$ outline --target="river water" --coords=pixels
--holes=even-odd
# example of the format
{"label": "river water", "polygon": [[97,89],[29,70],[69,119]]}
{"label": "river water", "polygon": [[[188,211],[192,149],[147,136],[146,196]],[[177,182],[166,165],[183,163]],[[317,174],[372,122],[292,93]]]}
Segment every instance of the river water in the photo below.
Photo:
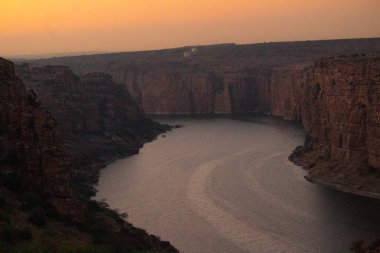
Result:
{"label": "river water", "polygon": [[185,127],[174,130],[145,145],[138,154],[116,162],[102,170],[98,186],[97,199],[106,201],[112,208],[129,213],[128,221],[170,242],[183,253],[227,252],[348,252],[352,241],[360,239],[373,239],[380,234],[380,201],[351,195],[324,188],[310,183],[304,180],[305,171],[289,162],[287,157],[295,147],[302,144],[304,135],[301,129],[284,122],[268,118],[258,118],[247,121],[242,121],[227,119],[178,119],[160,119],[164,123],[185,125]]}

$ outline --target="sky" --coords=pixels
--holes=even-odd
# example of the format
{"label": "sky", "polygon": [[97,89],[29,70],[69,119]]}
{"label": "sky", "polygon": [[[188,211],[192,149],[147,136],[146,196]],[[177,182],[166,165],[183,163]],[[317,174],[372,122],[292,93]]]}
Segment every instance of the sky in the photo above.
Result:
{"label": "sky", "polygon": [[180,47],[188,45],[199,45],[231,42],[241,44],[280,41],[380,37],[380,0],[0,0],[0,56],[11,56],[59,53],[133,51]]}

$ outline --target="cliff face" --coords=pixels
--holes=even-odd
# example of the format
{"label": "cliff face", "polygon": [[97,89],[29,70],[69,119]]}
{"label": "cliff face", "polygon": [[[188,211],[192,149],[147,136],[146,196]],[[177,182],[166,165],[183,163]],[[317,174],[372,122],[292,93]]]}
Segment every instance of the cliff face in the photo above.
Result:
{"label": "cliff face", "polygon": [[[83,251],[88,252],[141,252],[179,252],[168,243],[164,242],[140,229],[134,227],[123,219],[115,212],[108,209],[103,205],[85,198],[77,199],[71,173],[70,160],[56,120],[43,108],[34,90],[27,91],[23,83],[15,74],[13,63],[0,58],[0,249],[5,252],[21,252],[30,251],[47,252],[53,250],[58,253]],[[48,70],[41,70],[34,76],[35,86],[41,88],[65,90],[63,97],[55,98],[49,93],[44,93],[46,102],[59,104],[63,103],[68,107],[56,106],[53,111],[62,117],[58,121],[72,138],[77,131],[88,131],[92,133],[106,133],[114,136],[120,130],[108,122],[120,113],[136,120],[139,113],[135,110],[124,110],[127,105],[123,103],[120,108],[123,112],[117,111],[120,101],[106,92],[98,105],[100,112],[95,115],[86,115],[78,106],[86,101],[92,113],[96,106],[84,98],[78,98],[74,91],[79,84],[79,79],[66,68],[49,66]],[[90,96],[93,89],[103,89],[113,83],[108,75],[98,74],[89,74],[83,79],[92,88],[84,89]],[[41,75],[50,77],[39,85],[37,81],[43,81]],[[53,80],[59,84],[52,87],[44,85],[52,84]],[[68,108],[79,111],[67,114]],[[97,86],[96,82],[101,82],[104,86]],[[104,119],[104,123],[99,123],[98,119]],[[66,120],[70,121],[69,124],[62,124]],[[67,85],[67,89],[59,85]],[[117,95],[123,98],[123,93]]]}
{"label": "cliff face", "polygon": [[308,180],[320,182],[347,191],[361,192],[365,194],[380,196],[380,186],[379,182],[380,170],[380,76],[380,58],[353,57],[349,58],[326,59],[316,62],[306,78],[301,105],[301,116],[304,127],[309,135],[303,147],[297,149],[291,158],[309,170]]}
{"label": "cliff face", "polygon": [[91,185],[97,181],[98,171],[104,164],[120,157],[124,157],[129,154],[136,154],[143,143],[154,138],[159,133],[168,128],[146,118],[128,92],[122,85],[115,83],[110,75],[102,73],[87,73],[81,78],[75,75],[67,66],[48,66],[40,68],[29,68],[28,64],[17,67],[17,72],[28,87],[33,88],[43,103],[57,120],[59,126],[64,134],[64,139],[75,168],[75,176],[80,187],[87,195],[94,191]]}
{"label": "cliff face", "polygon": [[42,66],[48,64],[58,64],[67,65],[80,75],[91,72],[102,72],[109,73],[117,83],[121,83],[125,85],[132,96],[144,110],[148,114],[203,114],[212,113],[229,114],[250,113],[257,112],[277,115],[289,119],[295,118],[299,112],[299,107],[294,111],[293,105],[298,103],[300,92],[299,86],[302,82],[300,70],[308,65],[312,65],[313,61],[322,57],[338,56],[342,54],[370,54],[380,50],[380,39],[365,39],[361,40],[343,40],[273,43],[268,43],[248,45],[239,45],[231,44],[196,47],[196,53],[189,57],[183,57],[184,52],[191,51],[189,47],[156,51],[121,53],[55,58],[38,60],[30,63],[34,66]]}
{"label": "cliff face", "polygon": [[0,58],[0,126],[1,168],[0,173],[3,175],[13,173],[21,177],[23,189],[31,191],[43,196],[63,215],[73,217],[78,220],[82,218],[82,206],[76,198],[74,193],[68,156],[60,133],[57,129],[56,121],[40,106],[40,102],[33,91],[27,91],[23,83],[15,75],[13,63]]}
{"label": "cliff face", "polygon": [[164,70],[149,72],[148,73],[142,70],[127,71],[123,75],[122,81],[126,86],[136,100],[140,102],[144,111],[150,114],[199,114],[216,113],[220,114],[243,113],[250,113],[269,110],[269,87],[267,86],[270,69],[265,68],[261,69],[245,69],[219,73],[214,71],[205,70],[195,71],[191,68],[184,67],[184,68],[173,70]]}
{"label": "cliff face", "polygon": [[308,78],[308,74],[311,68],[311,66],[307,64],[302,64],[298,65],[292,65],[279,67],[275,68],[271,76],[270,80],[270,92],[271,96],[270,101],[270,114],[272,115],[281,117],[287,120],[301,121],[301,102],[303,98],[304,89]]}

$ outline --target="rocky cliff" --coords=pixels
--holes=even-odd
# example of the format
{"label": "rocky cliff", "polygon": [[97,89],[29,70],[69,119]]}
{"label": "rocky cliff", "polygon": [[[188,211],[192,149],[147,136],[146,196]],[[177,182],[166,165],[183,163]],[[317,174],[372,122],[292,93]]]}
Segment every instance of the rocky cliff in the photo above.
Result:
{"label": "rocky cliff", "polygon": [[[140,229],[134,227],[123,219],[126,215],[121,215],[107,208],[104,203],[99,203],[82,196],[78,197],[71,175],[71,158],[68,154],[59,127],[60,126],[70,134],[82,131],[101,133],[111,136],[118,134],[126,138],[128,136],[119,133],[115,125],[110,124],[111,116],[118,115],[119,111],[112,111],[120,106],[119,101],[107,93],[103,96],[99,115],[83,115],[78,100],[85,103],[84,99],[76,97],[81,93],[70,94],[80,80],[73,74],[68,74],[67,68],[55,67],[49,70],[49,85],[54,79],[61,85],[69,85],[64,99],[50,97],[53,103],[65,103],[67,107],[77,109],[82,118],[74,113],[69,114],[74,118],[63,118],[70,121],[69,124],[62,124],[62,118],[56,121],[43,107],[34,90],[27,91],[24,84],[15,74],[13,63],[0,58],[0,219],[0,252],[55,252],[59,253],[70,252],[179,252],[168,243],[164,242]],[[103,87],[93,84],[100,81],[104,85],[113,85],[110,76],[101,74],[91,74],[84,78],[89,85],[95,85],[97,90]],[[127,114],[129,120],[139,118],[137,110],[123,110],[127,105],[123,103],[121,115]],[[58,108],[62,108],[62,117],[68,117],[67,112],[61,105],[52,110],[57,114]],[[86,101],[92,109],[88,112],[97,112],[89,101]],[[103,119],[102,124],[97,121],[91,122],[90,119]],[[130,139],[136,149],[137,141]],[[92,87],[84,90],[91,94]],[[124,98],[125,93],[119,93],[120,98]],[[129,133],[134,137],[143,135]],[[154,133],[147,131],[148,137]],[[44,76],[45,72],[41,70],[40,74]]]}
{"label": "rocky cliff", "polygon": [[[299,85],[298,81],[299,70],[308,65],[312,66],[314,60],[324,57],[357,54],[369,54],[380,51],[380,39],[359,39],[355,40],[343,40],[269,43],[246,45],[240,45],[230,44],[194,47],[196,53],[186,58],[182,54],[193,49],[188,47],[156,51],[107,54],[43,59],[30,62],[32,66],[43,66],[49,64],[60,64],[69,66],[79,75],[91,72],[102,72],[109,73],[117,83],[122,83],[127,87],[133,98],[135,98],[147,114],[201,114],[214,113],[218,114],[271,113],[290,119],[295,116],[292,106],[299,96],[295,86]],[[289,82],[292,87],[288,87]]]}
{"label": "rocky cliff", "polygon": [[41,107],[40,102],[33,90],[27,91],[20,79],[15,76],[14,67],[13,63],[0,58],[0,134],[1,160],[2,160],[0,173],[4,176],[8,174],[15,174],[21,178],[21,187],[25,190],[31,191],[43,196],[57,209],[60,214],[73,217],[79,221],[83,213],[82,206],[76,198],[74,191],[71,172],[69,165],[69,160],[60,131],[57,128],[57,124],[54,118]]}
{"label": "rocky cliff", "polygon": [[304,78],[304,84],[300,114],[304,128],[309,135],[304,146],[297,149],[290,158],[305,167],[309,173],[307,178],[311,181],[315,181],[343,190],[373,196],[380,197],[380,68],[380,57],[356,57],[325,59],[317,61]]}
{"label": "rocky cliff", "polygon": [[194,71],[191,67],[185,67],[183,66],[174,70],[161,70],[150,72],[135,69],[133,72],[126,72],[123,81],[126,86],[131,93],[140,103],[145,111],[150,114],[204,114],[213,113],[222,114],[262,112],[269,109],[269,89],[268,85],[271,69],[265,68],[239,69],[229,71],[217,72],[213,70],[203,69]]}
{"label": "rocky cliff", "polygon": [[159,133],[169,129],[168,126],[161,125],[147,118],[139,108],[123,85],[115,83],[110,75],[98,72],[86,74],[80,78],[67,67],[63,66],[47,66],[39,68],[31,68],[25,64],[17,67],[17,72],[27,86],[33,89],[43,103],[57,120],[58,125],[63,130],[65,142],[75,169],[75,175],[79,186],[87,195],[93,192],[92,184],[97,182],[99,168],[117,158],[125,157],[126,155],[138,153],[138,151],[146,141],[151,140]]}

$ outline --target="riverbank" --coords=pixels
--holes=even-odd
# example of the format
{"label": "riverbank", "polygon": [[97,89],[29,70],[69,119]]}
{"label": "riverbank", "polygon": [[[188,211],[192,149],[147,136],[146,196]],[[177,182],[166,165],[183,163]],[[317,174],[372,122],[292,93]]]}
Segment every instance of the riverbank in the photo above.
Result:
{"label": "riverbank", "polygon": [[119,160],[101,171],[96,199],[106,201],[111,207],[128,213],[128,220],[136,226],[141,227],[174,244],[180,251],[187,252],[347,252],[352,242],[359,239],[374,240],[378,233],[377,225],[380,220],[377,210],[380,206],[379,202],[375,200],[328,190],[304,180],[305,171],[288,161],[288,155],[294,147],[303,143],[304,133],[301,128],[285,123],[280,125],[270,119],[244,121],[221,118],[184,118],[161,121],[170,125],[181,124],[187,126],[167,134],[144,146],[138,155]]}

